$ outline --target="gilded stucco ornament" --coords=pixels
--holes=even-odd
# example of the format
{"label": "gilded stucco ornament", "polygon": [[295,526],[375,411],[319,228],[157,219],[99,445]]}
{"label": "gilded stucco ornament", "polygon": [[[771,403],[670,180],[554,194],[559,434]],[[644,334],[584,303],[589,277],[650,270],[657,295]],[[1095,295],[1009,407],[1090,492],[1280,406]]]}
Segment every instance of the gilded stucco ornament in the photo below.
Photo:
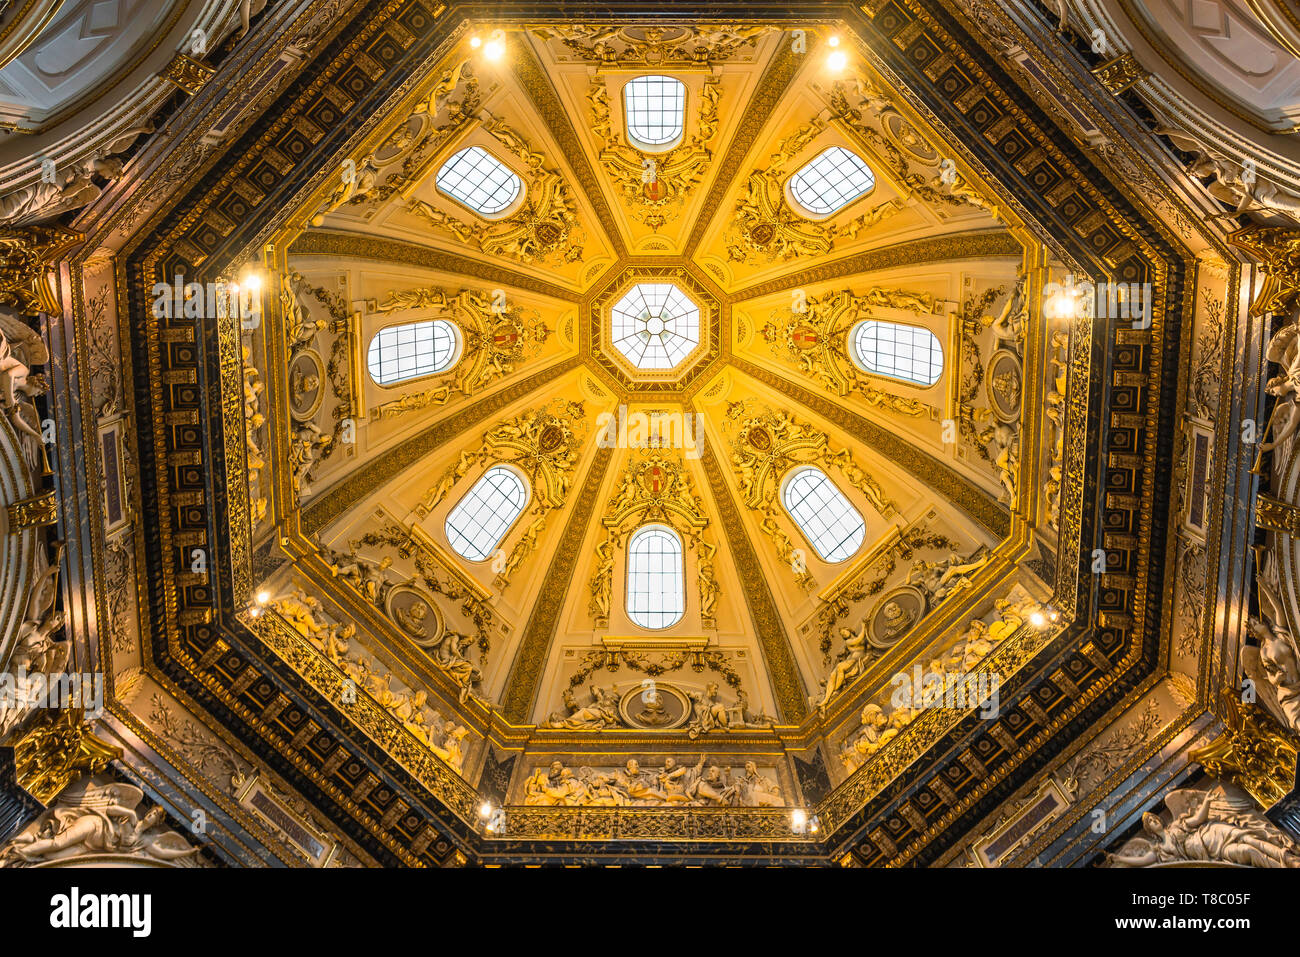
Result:
{"label": "gilded stucco ornament", "polygon": [[536,549],[548,514],[564,506],[587,427],[583,403],[556,399],[544,407],[499,424],[486,432],[478,448],[464,451],[416,506],[416,513],[422,517],[428,515],[472,468],[510,462],[528,477],[533,493],[533,501],[525,531],[509,552],[496,575],[497,586],[505,588],[523,561]]}
{"label": "gilded stucco ornament", "polygon": [[721,88],[718,78],[710,77],[704,83],[699,94],[700,106],[690,138],[670,150],[648,154],[619,138],[614,131],[607,84],[598,76],[592,80],[587,96],[591,106],[592,131],[600,146],[598,162],[616,186],[633,218],[656,231],[678,217],[685,199],[699,184],[713,158],[712,142],[717,133],[719,121],[718,110]]}
{"label": "gilded stucco ornament", "polygon": [[695,553],[701,623],[705,628],[713,627],[719,591],[713,561],[718,546],[711,541],[710,522],[691,475],[678,454],[652,450],[630,464],[623,474],[601,520],[606,532],[596,548],[597,564],[588,584],[590,593],[589,611],[597,628],[608,627],[612,597],[613,573],[616,552],[625,547],[629,533],[646,523],[660,522],[671,527],[681,535],[688,550]]}
{"label": "gilded stucco ornament", "polygon": [[573,59],[603,68],[652,67],[665,70],[711,66],[734,59],[755,48],[758,39],[773,31],[771,26],[751,24],[702,24],[698,26],[655,26],[630,28],[611,25],[571,23],[538,27],[534,32],[540,37],[558,39]]}
{"label": "gilded stucco ornament", "polygon": [[972,619],[964,632],[954,642],[934,651],[938,656],[925,667],[923,688],[918,689],[904,685],[882,703],[868,702],[862,710],[859,727],[846,741],[838,754],[846,770],[854,771],[865,763],[922,714],[927,706],[915,697],[919,690],[923,696],[930,687],[938,688],[940,702],[946,690],[966,680],[996,648],[1023,627],[1038,604],[1028,599],[1000,599],[995,602],[995,611],[992,621]]}
{"label": "gilded stucco ornament", "polygon": [[390,418],[433,405],[443,405],[456,396],[472,397],[492,383],[513,374],[519,365],[536,355],[553,332],[536,313],[528,312],[517,306],[495,308],[490,295],[482,291],[465,290],[452,294],[435,287],[423,287],[389,294],[374,310],[378,314],[387,315],[417,311],[421,319],[436,317],[454,321],[461,335],[462,349],[459,361],[430,388],[408,393],[373,407],[369,414],[376,419]]}
{"label": "gilded stucco ornament", "polygon": [[795,544],[778,519],[777,501],[780,485],[787,473],[797,465],[804,464],[837,470],[852,487],[861,493],[882,517],[891,518],[897,510],[877,481],[857,464],[848,449],[833,446],[824,432],[784,411],[773,410],[759,403],[747,400],[728,404],[726,428],[731,437],[731,459],[743,504],[759,516],[759,530],[774,543],[781,562],[791,568],[802,588],[813,588],[815,582]]}
{"label": "gilded stucco ornament", "polygon": [[1234,784],[1250,795],[1262,810],[1269,810],[1296,788],[1297,759],[1300,738],[1280,727],[1257,705],[1241,702],[1237,696],[1226,692],[1221,701],[1227,725],[1225,732],[1205,747],[1191,753],[1190,759],[1203,767],[1207,773],[1226,783]]}
{"label": "gilded stucco ornament", "polygon": [[481,127],[524,164],[527,176],[524,199],[518,209],[501,220],[464,219],[450,213],[449,201],[437,206],[420,199],[406,199],[406,208],[433,226],[445,230],[462,243],[487,254],[505,256],[529,264],[568,263],[582,260],[584,235],[578,222],[574,192],[559,173],[547,167],[543,155],[534,151],[522,135],[499,119],[493,117]]}
{"label": "gilded stucco ornament", "polygon": [[934,315],[937,305],[933,296],[874,286],[857,295],[848,290],[807,299],[802,310],[777,311],[760,330],[774,353],[795,364],[802,373],[820,382],[826,390],[841,396],[856,394],[871,406],[910,417],[923,416],[938,409],[898,390],[878,388],[879,379],[864,373],[849,356],[850,342],[856,323],[875,317],[872,307],[908,310],[919,314]]}
{"label": "gilded stucco ornament", "polygon": [[629,757],[622,768],[599,768],[584,766],[574,771],[558,760],[535,770],[525,783],[523,804],[537,806],[627,807],[713,806],[784,807],[785,803],[779,783],[773,778],[761,773],[754,762],[747,762],[743,771],[707,764],[707,755],[701,754],[694,767],[681,764],[673,757],[666,758],[662,768],[643,767],[637,759]]}

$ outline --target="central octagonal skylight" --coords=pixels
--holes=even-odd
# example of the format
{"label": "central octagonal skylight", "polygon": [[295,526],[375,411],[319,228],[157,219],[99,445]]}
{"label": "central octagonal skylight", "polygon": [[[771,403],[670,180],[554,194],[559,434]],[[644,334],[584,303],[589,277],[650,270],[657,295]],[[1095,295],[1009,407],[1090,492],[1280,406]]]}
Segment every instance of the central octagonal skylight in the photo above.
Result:
{"label": "central octagonal skylight", "polygon": [[613,305],[611,312],[613,345],[638,369],[655,370],[673,368],[697,346],[700,340],[700,312],[698,306],[680,289],[672,283],[640,283],[634,286]]}

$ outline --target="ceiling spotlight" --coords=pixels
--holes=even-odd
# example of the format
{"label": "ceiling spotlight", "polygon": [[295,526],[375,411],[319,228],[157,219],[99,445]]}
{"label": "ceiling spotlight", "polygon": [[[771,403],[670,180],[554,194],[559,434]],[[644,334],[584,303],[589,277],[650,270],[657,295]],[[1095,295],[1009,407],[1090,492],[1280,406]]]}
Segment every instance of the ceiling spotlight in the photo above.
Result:
{"label": "ceiling spotlight", "polygon": [[832,71],[838,71],[843,69],[848,61],[843,51],[837,50],[828,55],[827,64]]}
{"label": "ceiling spotlight", "polygon": [[1054,608],[1048,611],[1048,617],[1050,621],[1055,622],[1059,620],[1061,614]]}
{"label": "ceiling spotlight", "polygon": [[493,61],[498,60],[505,54],[505,39],[504,32],[500,30],[496,30],[484,47],[483,51],[486,58]]}
{"label": "ceiling spotlight", "polygon": [[480,805],[479,812],[480,817],[486,819],[492,815],[493,807],[491,801],[486,800]]}
{"label": "ceiling spotlight", "polygon": [[1035,611],[1030,616],[1030,622],[1033,627],[1037,629],[1043,628],[1047,623],[1047,619],[1043,612],[1039,611]]}
{"label": "ceiling spotlight", "polygon": [[807,825],[807,816],[805,811],[801,809],[794,809],[791,814],[791,823],[792,831],[797,834],[803,834]]}
{"label": "ceiling spotlight", "polygon": [[261,276],[255,271],[251,270],[244,275],[244,283],[251,293],[255,294],[261,289]]}
{"label": "ceiling spotlight", "polygon": [[808,829],[811,834],[819,833],[820,825],[819,817],[814,814],[810,820]]}
{"label": "ceiling spotlight", "polygon": [[482,39],[476,35],[471,37],[470,42],[470,46],[475,49],[479,48],[482,44]]}
{"label": "ceiling spotlight", "polygon": [[840,42],[838,35],[831,35],[828,39],[828,44],[832,47],[837,47]]}
{"label": "ceiling spotlight", "polygon": [[266,605],[270,600],[271,596],[269,592],[263,589],[256,594],[256,600],[259,605]]}

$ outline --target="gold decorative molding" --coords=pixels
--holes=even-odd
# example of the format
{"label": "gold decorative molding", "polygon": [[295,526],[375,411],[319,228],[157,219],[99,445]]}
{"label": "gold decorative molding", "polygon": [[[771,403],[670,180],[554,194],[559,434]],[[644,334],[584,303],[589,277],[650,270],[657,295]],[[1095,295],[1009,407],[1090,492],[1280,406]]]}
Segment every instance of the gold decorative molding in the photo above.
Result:
{"label": "gold decorative molding", "polygon": [[1257,498],[1255,523],[1257,527],[1270,531],[1283,533],[1300,537],[1300,507],[1280,501],[1265,493],[1261,493]]}
{"label": "gold decorative molding", "polygon": [[17,784],[25,791],[44,805],[48,805],[61,791],[84,775],[94,775],[104,770],[110,762],[122,757],[122,749],[106,744],[93,734],[81,711],[69,709],[53,714],[47,712],[15,742],[14,751]]}
{"label": "gold decorative molding", "polygon": [[1127,52],[1122,55],[1112,59],[1092,69],[1092,74],[1113,94],[1117,96],[1150,75],[1147,71],[1143,70],[1131,53]]}
{"label": "gold decorative molding", "polygon": [[22,315],[33,317],[40,313],[57,314],[61,312],[61,306],[55,289],[47,276],[54,262],[84,238],[80,233],[55,225],[37,225],[18,228],[0,229],[0,305],[10,306]]}
{"label": "gold decorative molding", "polygon": [[182,52],[178,52],[159,75],[191,96],[200,92],[215,73],[215,68]]}
{"label": "gold decorative molding", "polygon": [[1286,227],[1268,227],[1253,224],[1229,234],[1228,240],[1231,244],[1248,252],[1260,261],[1264,280],[1250,307],[1251,316],[1262,316],[1268,313],[1286,313],[1295,308],[1300,297],[1300,230]]}
{"label": "gold decorative molding", "polygon": [[1228,729],[1207,746],[1191,752],[1188,759],[1200,764],[1208,774],[1241,787],[1266,811],[1274,806],[1296,787],[1297,756],[1300,742],[1276,725],[1259,706],[1240,702],[1234,694],[1226,693],[1221,700]]}
{"label": "gold decorative molding", "polygon": [[20,500],[9,504],[6,509],[8,518],[9,530],[13,533],[25,528],[39,527],[56,524],[58,520],[58,507],[56,495],[52,489],[29,498]]}

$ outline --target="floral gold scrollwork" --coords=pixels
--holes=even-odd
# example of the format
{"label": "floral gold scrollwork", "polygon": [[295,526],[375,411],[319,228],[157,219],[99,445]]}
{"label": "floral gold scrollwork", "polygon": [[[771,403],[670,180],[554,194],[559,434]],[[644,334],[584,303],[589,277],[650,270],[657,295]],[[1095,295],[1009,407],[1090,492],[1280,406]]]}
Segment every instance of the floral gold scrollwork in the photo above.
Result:
{"label": "floral gold scrollwork", "polygon": [[518,365],[537,353],[552,332],[540,318],[516,306],[495,310],[485,294],[468,290],[451,295],[442,290],[430,287],[392,293],[378,305],[376,312],[383,314],[412,309],[430,309],[455,322],[462,336],[462,357],[434,388],[407,394],[374,407],[369,414],[376,419],[390,418],[431,405],[442,405],[455,395],[472,396],[492,382],[512,374]]}
{"label": "floral gold scrollwork", "polygon": [[820,381],[827,390],[841,396],[857,393],[870,405],[908,416],[922,416],[934,408],[916,399],[874,387],[869,377],[860,371],[847,354],[853,325],[872,316],[872,306],[909,310],[930,315],[936,308],[935,297],[873,286],[860,296],[847,290],[806,300],[805,310],[776,313],[763,327],[761,333],[774,352],[792,361],[803,373]]}
{"label": "floral gold scrollwork", "polygon": [[713,627],[719,591],[713,561],[718,546],[709,540],[709,521],[691,476],[677,457],[654,449],[641,459],[632,462],[624,473],[602,519],[607,535],[596,547],[598,562],[589,583],[590,593],[589,611],[598,628],[608,627],[613,585],[614,551],[623,547],[630,532],[647,522],[661,522],[679,532],[688,548],[696,551],[701,622],[706,627]]}
{"label": "floral gold scrollwork", "polygon": [[1225,733],[1203,748],[1191,753],[1190,760],[1200,764],[1208,774],[1241,787],[1265,810],[1270,809],[1296,788],[1297,757],[1300,741],[1277,726],[1258,705],[1241,702],[1235,694],[1225,693],[1222,703],[1228,728]]}
{"label": "floral gold scrollwork", "polygon": [[525,164],[528,178],[524,198],[518,210],[500,220],[468,222],[423,200],[407,200],[407,208],[433,226],[446,230],[461,242],[485,253],[510,257],[529,264],[580,261],[583,254],[584,235],[578,223],[573,191],[559,174],[545,166],[542,154],[533,151],[522,135],[497,118],[492,118],[482,127]]}
{"label": "floral gold scrollwork", "polygon": [[776,502],[781,481],[789,470],[799,464],[817,465],[825,469],[834,468],[884,517],[895,515],[896,508],[876,480],[856,463],[847,449],[833,447],[825,433],[783,411],[776,411],[749,401],[729,403],[727,414],[728,430],[732,433],[731,456],[743,503],[760,516],[759,529],[774,543],[781,561],[793,569],[797,580],[803,588],[814,588],[815,581],[797,552],[793,542],[777,521]]}
{"label": "floral gold scrollwork", "polygon": [[676,218],[685,198],[700,182],[713,154],[710,145],[717,133],[720,83],[714,76],[705,81],[699,94],[701,103],[693,135],[685,142],[668,151],[648,156],[628,143],[623,142],[614,134],[607,84],[599,77],[595,77],[589,89],[593,133],[601,144],[597,160],[617,186],[633,217],[655,231]]}
{"label": "floral gold scrollwork", "polygon": [[58,226],[42,225],[0,230],[0,305],[9,306],[21,315],[34,318],[40,313],[58,314],[62,309],[48,278],[48,272],[56,259],[82,239],[81,234]]}
{"label": "floral gold scrollwork", "polygon": [[564,506],[585,428],[585,413],[582,402],[556,400],[548,405],[497,425],[488,431],[477,448],[465,451],[416,506],[417,515],[427,516],[474,466],[492,463],[510,463],[528,475],[535,502],[529,512],[531,520],[525,532],[509,553],[496,577],[497,586],[504,588],[525,558],[535,550],[548,513]]}

